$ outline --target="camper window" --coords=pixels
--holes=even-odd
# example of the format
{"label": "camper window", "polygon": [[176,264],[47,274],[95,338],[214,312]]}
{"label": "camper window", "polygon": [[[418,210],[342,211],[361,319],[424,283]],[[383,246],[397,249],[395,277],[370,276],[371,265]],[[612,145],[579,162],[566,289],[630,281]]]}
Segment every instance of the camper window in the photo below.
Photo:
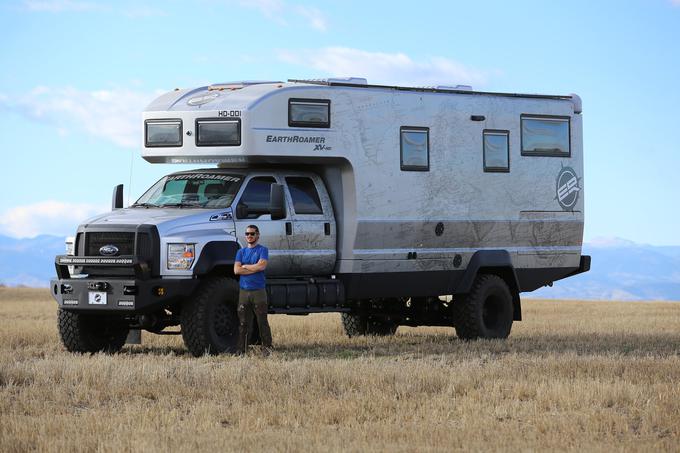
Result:
{"label": "camper window", "polygon": [[196,146],[238,146],[241,144],[240,129],[240,120],[236,119],[203,118],[196,120]]}
{"label": "camper window", "polygon": [[509,172],[509,131],[497,130],[485,130],[483,133],[483,166],[485,172]]}
{"label": "camper window", "polygon": [[570,126],[569,117],[545,116],[521,115],[521,154],[531,156],[545,156],[570,157]]}
{"label": "camper window", "polygon": [[429,128],[419,127],[401,127],[400,134],[401,170],[408,171],[429,171]]}
{"label": "camper window", "polygon": [[182,121],[179,119],[164,119],[160,120],[145,120],[145,147],[177,147],[182,146]]}
{"label": "camper window", "polygon": [[323,214],[322,208],[318,193],[313,181],[309,178],[305,177],[286,177],[286,182],[290,191],[294,209],[296,214]]}
{"label": "camper window", "polygon": [[306,99],[289,99],[288,120],[289,127],[303,127],[326,128],[330,128],[330,100]]}

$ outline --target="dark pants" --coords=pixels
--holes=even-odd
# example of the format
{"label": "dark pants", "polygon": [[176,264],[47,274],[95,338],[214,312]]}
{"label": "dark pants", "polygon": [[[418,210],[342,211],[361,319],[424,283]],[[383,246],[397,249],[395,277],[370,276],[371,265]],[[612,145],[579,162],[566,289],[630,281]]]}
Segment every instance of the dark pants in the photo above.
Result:
{"label": "dark pants", "polygon": [[271,347],[272,343],[271,330],[267,319],[268,307],[267,295],[265,289],[253,290],[240,289],[239,296],[239,301],[237,310],[239,321],[239,335],[237,347],[238,352],[246,352],[248,334],[252,327],[254,314],[258,324],[261,341],[263,347]]}

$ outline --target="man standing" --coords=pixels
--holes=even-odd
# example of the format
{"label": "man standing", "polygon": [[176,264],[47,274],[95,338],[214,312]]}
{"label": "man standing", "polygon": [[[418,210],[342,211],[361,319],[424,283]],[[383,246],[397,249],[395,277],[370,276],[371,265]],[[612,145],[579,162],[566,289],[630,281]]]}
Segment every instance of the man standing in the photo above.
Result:
{"label": "man standing", "polygon": [[248,331],[253,321],[253,313],[255,314],[263,347],[266,354],[270,353],[272,346],[272,340],[270,328],[267,318],[268,310],[268,304],[265,286],[265,273],[268,257],[268,248],[258,244],[259,236],[259,228],[254,225],[248,225],[246,229],[245,236],[247,247],[237,250],[234,266],[234,273],[240,276],[240,289],[238,306],[239,328],[239,333],[237,353],[246,353]]}

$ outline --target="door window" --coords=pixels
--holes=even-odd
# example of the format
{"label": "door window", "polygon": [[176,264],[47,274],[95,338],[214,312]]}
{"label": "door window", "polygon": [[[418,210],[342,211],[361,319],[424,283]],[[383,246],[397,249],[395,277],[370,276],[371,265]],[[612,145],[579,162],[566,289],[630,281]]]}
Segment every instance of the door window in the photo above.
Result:
{"label": "door window", "polygon": [[270,214],[270,197],[271,185],[275,183],[275,178],[266,176],[268,177],[256,177],[251,179],[243,193],[239,204],[245,204],[248,209],[248,214],[246,218],[251,219],[257,218],[261,215],[266,214]]}
{"label": "door window", "polygon": [[287,177],[286,181],[292,198],[294,210],[296,214],[323,214],[323,211],[318,193],[314,183],[312,179],[307,177]]}

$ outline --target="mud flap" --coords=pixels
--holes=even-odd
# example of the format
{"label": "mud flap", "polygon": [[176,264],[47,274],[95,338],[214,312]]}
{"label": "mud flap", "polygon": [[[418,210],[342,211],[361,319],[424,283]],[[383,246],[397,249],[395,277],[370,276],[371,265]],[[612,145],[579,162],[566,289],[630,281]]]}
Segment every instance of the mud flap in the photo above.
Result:
{"label": "mud flap", "polygon": [[137,345],[142,344],[141,334],[141,330],[139,329],[130,329],[127,337],[125,343],[128,344],[135,344]]}

